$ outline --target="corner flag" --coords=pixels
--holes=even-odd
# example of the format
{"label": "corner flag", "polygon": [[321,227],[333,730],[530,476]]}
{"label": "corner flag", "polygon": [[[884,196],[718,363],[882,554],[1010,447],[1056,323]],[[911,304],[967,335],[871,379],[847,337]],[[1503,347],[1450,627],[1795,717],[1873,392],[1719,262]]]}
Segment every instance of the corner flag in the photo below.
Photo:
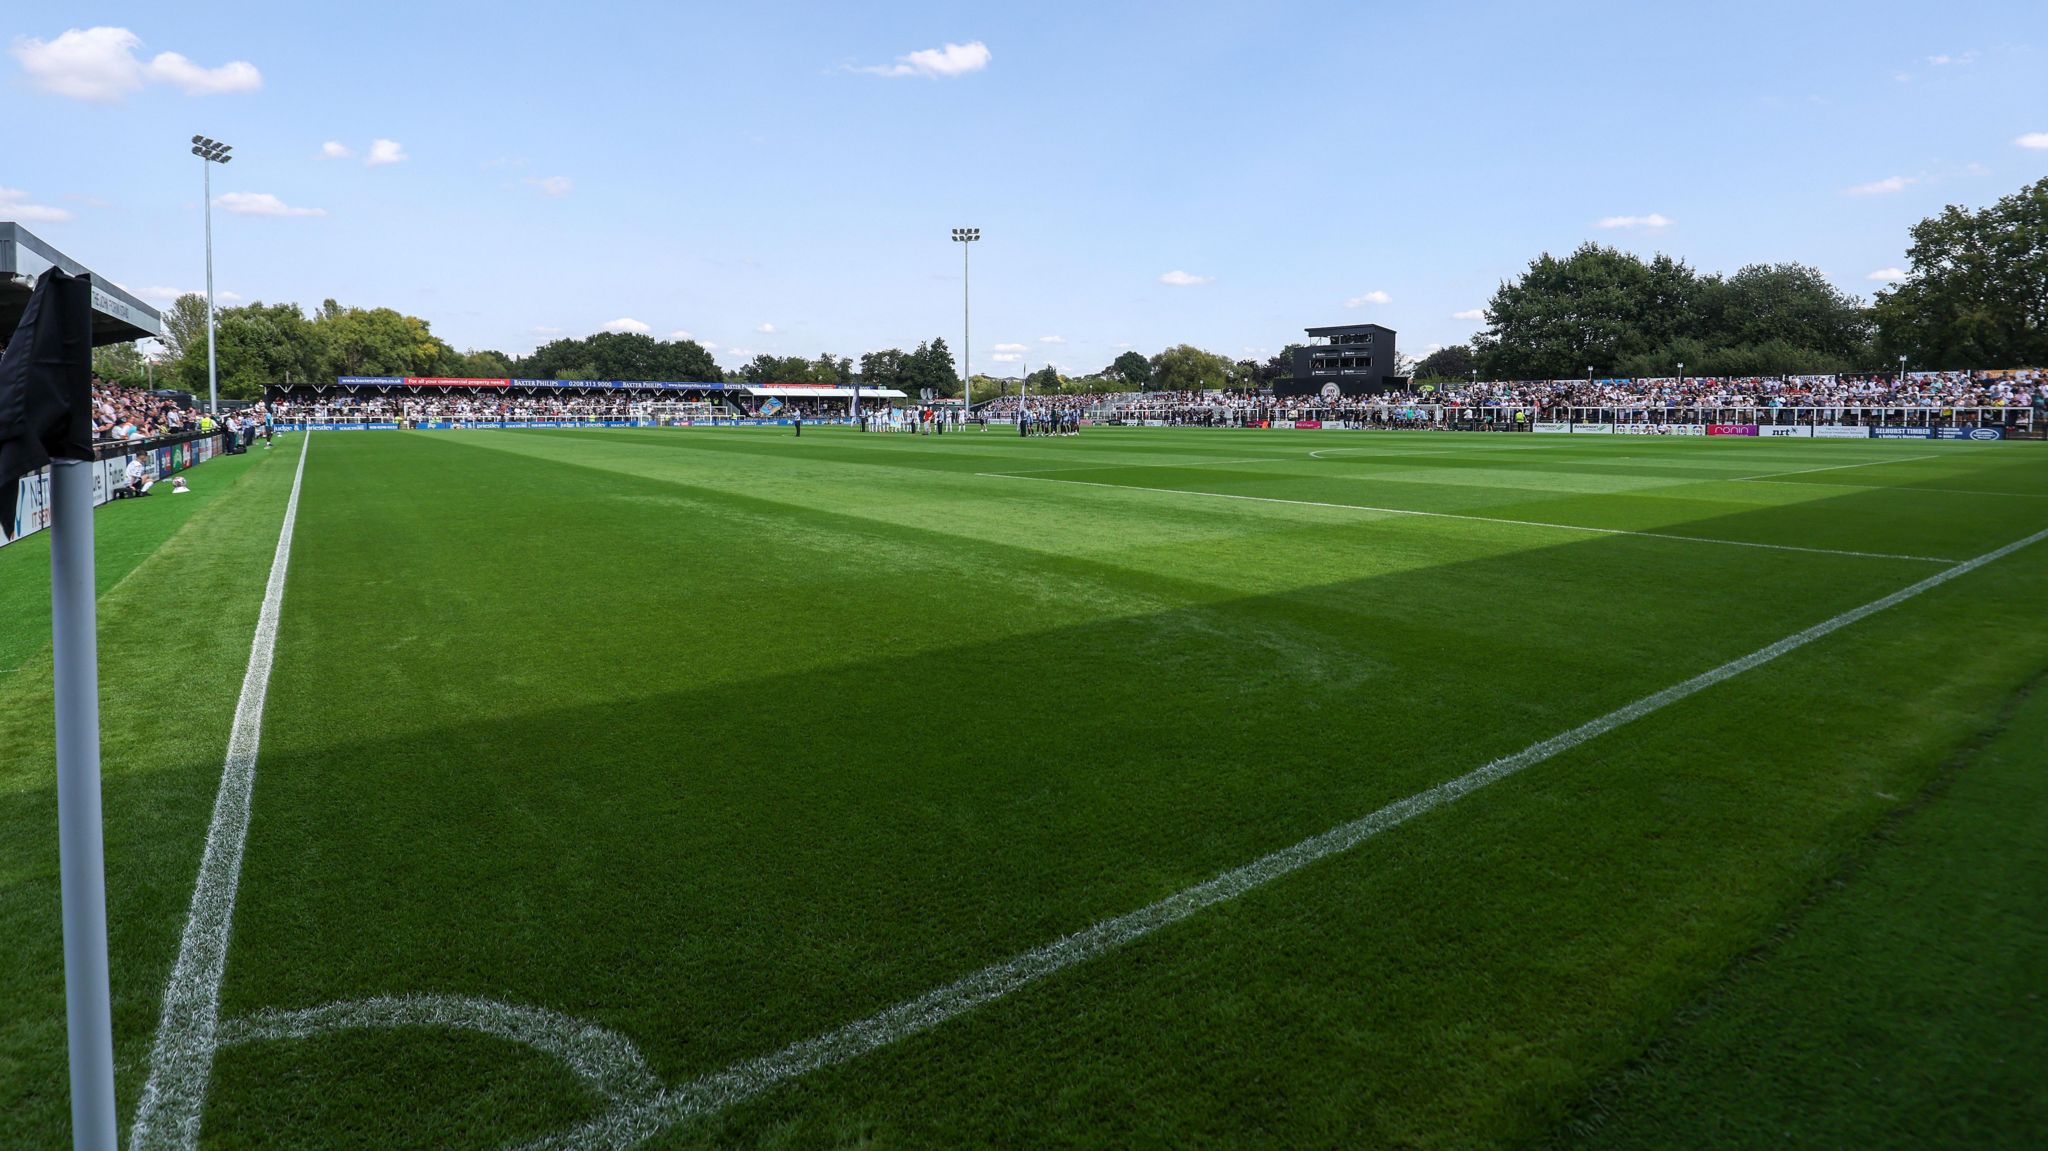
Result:
{"label": "corner flag", "polygon": [[73,1146],[78,1151],[117,1151],[99,747],[92,486],[91,401],[92,306],[90,278],[52,268],[42,275],[0,359],[0,508],[11,531],[22,477],[47,464],[51,466],[52,643],[60,876]]}
{"label": "corner flag", "polygon": [[90,407],[91,349],[91,291],[89,278],[72,276],[53,267],[42,275],[0,360],[0,532],[12,532],[20,478],[56,459],[88,460],[92,459]]}

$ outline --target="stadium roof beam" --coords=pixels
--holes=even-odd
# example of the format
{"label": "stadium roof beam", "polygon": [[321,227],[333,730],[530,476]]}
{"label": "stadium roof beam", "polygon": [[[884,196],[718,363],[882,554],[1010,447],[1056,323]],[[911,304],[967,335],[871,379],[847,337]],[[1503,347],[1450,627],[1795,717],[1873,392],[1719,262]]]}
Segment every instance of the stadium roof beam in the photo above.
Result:
{"label": "stadium roof beam", "polygon": [[30,298],[37,277],[52,267],[61,268],[70,275],[92,275],[93,342],[95,346],[161,337],[161,316],[138,298],[64,254],[15,223],[0,220],[0,343],[4,343],[13,333]]}

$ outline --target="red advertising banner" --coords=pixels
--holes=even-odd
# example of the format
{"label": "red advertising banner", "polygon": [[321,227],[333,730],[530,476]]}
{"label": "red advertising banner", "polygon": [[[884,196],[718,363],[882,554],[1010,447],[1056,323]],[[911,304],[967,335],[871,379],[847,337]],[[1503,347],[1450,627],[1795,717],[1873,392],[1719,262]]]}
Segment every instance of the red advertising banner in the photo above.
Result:
{"label": "red advertising banner", "polygon": [[1709,424],[1706,429],[1706,434],[1710,436],[1759,436],[1758,424]]}
{"label": "red advertising banner", "polygon": [[1320,420],[1298,420],[1293,423],[1293,427],[1297,429],[1320,429],[1323,425]]}

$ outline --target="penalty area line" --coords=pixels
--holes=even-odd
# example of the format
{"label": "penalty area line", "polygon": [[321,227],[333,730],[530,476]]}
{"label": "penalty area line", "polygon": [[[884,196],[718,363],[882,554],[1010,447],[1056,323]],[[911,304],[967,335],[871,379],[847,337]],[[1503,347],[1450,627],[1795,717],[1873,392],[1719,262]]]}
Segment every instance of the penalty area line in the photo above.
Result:
{"label": "penalty area line", "polygon": [[1433,518],[1608,535],[1636,537],[1694,543],[1857,558],[1948,564],[1959,562],[1951,558],[1906,554],[1884,553],[1706,537],[1672,533],[1632,530],[1414,509],[1292,499],[1063,479],[1047,476],[977,472],[977,476],[1161,494],[1356,511],[1385,515]]}
{"label": "penalty area line", "polygon": [[217,1045],[220,993],[249,818],[254,772],[296,517],[311,432],[305,432],[253,638],[250,657],[234,715],[221,780],[179,952],[166,986],[148,1074],[130,1137],[130,1147],[138,1151],[194,1148],[199,1140],[202,1106]]}
{"label": "penalty area line", "polygon": [[2047,538],[2045,529],[1942,571],[1509,755],[1147,905],[984,968],[954,982],[860,1020],[662,1092],[651,1101],[616,1106],[588,1122],[525,1145],[528,1151],[600,1148],[622,1151],[683,1120],[721,1112],[804,1074],[831,1067],[928,1030],[1061,971],[1121,947],[1210,907],[1236,898],[1359,845],[1377,835],[1556,756]]}

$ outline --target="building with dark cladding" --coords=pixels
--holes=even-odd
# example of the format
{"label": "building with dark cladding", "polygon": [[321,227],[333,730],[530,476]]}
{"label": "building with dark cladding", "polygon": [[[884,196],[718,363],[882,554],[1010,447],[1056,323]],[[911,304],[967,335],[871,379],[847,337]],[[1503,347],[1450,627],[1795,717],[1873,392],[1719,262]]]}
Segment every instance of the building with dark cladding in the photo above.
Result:
{"label": "building with dark cladding", "polygon": [[1399,384],[1395,371],[1396,331],[1380,325],[1369,323],[1306,328],[1310,345],[1294,351],[1291,379],[1275,382],[1275,395],[1349,395],[1379,393]]}

